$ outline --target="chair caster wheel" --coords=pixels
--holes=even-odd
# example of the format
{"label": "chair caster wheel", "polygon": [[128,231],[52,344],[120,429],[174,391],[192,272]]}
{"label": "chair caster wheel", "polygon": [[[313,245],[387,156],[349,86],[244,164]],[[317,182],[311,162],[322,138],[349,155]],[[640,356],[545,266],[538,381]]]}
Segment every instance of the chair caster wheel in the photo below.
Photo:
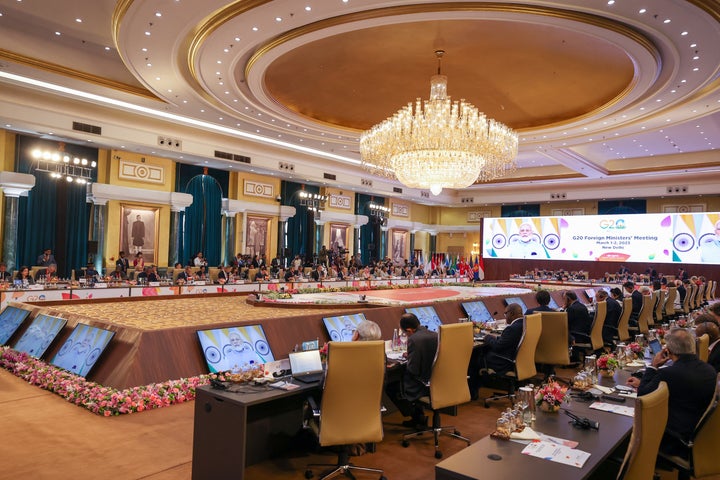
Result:
{"label": "chair caster wheel", "polygon": [[403,440],[401,443],[402,447],[406,448],[409,447],[409,442],[407,440]]}
{"label": "chair caster wheel", "polygon": [[313,478],[314,475],[312,471],[310,470],[306,470],[304,474],[304,476],[306,479],[310,479]]}
{"label": "chair caster wheel", "polygon": [[484,403],[484,406],[486,409],[489,408],[489,404],[486,400]]}
{"label": "chair caster wheel", "polygon": [[462,436],[460,432],[458,430],[454,430],[454,434],[460,436]]}
{"label": "chair caster wheel", "polygon": [[442,452],[438,451],[436,451],[434,455],[436,459],[441,459],[443,456]]}
{"label": "chair caster wheel", "polygon": [[387,477],[383,476],[381,476],[379,480],[387,480]]}

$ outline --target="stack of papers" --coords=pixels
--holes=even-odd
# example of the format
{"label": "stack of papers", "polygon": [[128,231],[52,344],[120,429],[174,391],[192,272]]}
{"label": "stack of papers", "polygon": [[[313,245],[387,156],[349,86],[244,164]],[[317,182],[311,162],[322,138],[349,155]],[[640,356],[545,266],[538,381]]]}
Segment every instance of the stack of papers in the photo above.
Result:
{"label": "stack of papers", "polygon": [[622,415],[632,417],[634,416],[634,407],[630,407],[602,402],[593,402],[589,408]]}
{"label": "stack of papers", "polygon": [[535,441],[528,444],[522,451],[523,454],[552,461],[558,463],[574,466],[578,468],[582,468],[587,459],[590,457],[590,453],[554,443],[546,441]]}

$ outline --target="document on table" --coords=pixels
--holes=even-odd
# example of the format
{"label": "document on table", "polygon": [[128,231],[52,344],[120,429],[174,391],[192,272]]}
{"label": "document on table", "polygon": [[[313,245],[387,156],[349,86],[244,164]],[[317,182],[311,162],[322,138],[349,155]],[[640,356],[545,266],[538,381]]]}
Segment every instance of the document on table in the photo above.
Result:
{"label": "document on table", "polygon": [[552,461],[558,463],[574,466],[578,468],[582,468],[584,464],[589,457],[590,453],[560,445],[556,443],[541,441],[537,441],[529,443],[522,451],[522,453],[528,455]]}
{"label": "document on table", "polygon": [[589,408],[622,415],[632,417],[634,417],[634,407],[625,406],[621,405],[613,404],[602,402],[593,402]]}

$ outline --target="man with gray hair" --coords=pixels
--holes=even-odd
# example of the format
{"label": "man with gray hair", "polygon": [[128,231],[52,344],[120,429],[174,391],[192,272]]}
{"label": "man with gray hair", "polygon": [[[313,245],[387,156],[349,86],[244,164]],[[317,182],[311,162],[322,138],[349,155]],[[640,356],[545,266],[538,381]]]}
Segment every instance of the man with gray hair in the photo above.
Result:
{"label": "man with gray hair", "polygon": [[[652,360],[652,365],[647,368],[641,380],[631,377],[627,384],[638,388],[637,394],[641,396],[656,390],[660,382],[666,382],[669,390],[669,406],[667,426],[659,450],[669,455],[687,456],[687,450],[678,439],[689,440],[698,422],[713,398],[716,382],[716,373],[714,368],[705,362],[699,360],[695,353],[695,339],[686,329],[674,328],[665,337],[666,346]],[[673,365],[665,366],[671,359]]]}
{"label": "man with gray hair", "polygon": [[380,328],[377,323],[369,320],[364,320],[357,324],[354,333],[353,331],[352,341],[367,341],[378,340],[382,339],[382,333]]}

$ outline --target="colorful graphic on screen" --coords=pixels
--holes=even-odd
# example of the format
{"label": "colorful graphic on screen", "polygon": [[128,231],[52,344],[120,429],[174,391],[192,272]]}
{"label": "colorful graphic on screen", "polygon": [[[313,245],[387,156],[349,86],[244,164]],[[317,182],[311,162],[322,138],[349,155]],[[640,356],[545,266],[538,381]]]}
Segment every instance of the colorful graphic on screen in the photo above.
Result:
{"label": "colorful graphic on screen", "polygon": [[322,318],[331,341],[352,341],[353,334],[358,324],[366,319],[365,315],[361,312],[356,314],[346,315]]}
{"label": "colorful graphic on screen", "polygon": [[720,212],[704,212],[702,213],[602,215],[555,217],[509,218],[484,218],[483,252],[486,258],[511,258],[565,260],[669,263],[699,263],[720,265]]}
{"label": "colorful graphic on screen", "polygon": [[494,319],[482,301],[475,301],[473,302],[466,302],[460,304],[472,322],[482,322],[484,323],[493,321]]}
{"label": "colorful graphic on screen", "polygon": [[7,306],[0,315],[0,345],[5,345],[30,313],[31,311],[11,306]]}
{"label": "colorful graphic on screen", "polygon": [[17,342],[14,347],[15,350],[26,353],[40,359],[52,342],[65,325],[68,320],[43,314],[38,314]]}
{"label": "colorful graphic on screen", "polygon": [[54,365],[84,377],[89,373],[115,334],[114,332],[80,323],[74,329],[70,336],[50,362]]}
{"label": "colorful graphic on screen", "polygon": [[406,308],[404,312],[415,314],[421,325],[425,326],[429,330],[437,332],[442,323],[433,306],[426,306],[424,307],[416,307]]}
{"label": "colorful graphic on screen", "polygon": [[264,364],[275,360],[261,324],[226,328],[206,330],[197,332],[206,362],[211,373],[230,371],[237,373],[250,364]]}

